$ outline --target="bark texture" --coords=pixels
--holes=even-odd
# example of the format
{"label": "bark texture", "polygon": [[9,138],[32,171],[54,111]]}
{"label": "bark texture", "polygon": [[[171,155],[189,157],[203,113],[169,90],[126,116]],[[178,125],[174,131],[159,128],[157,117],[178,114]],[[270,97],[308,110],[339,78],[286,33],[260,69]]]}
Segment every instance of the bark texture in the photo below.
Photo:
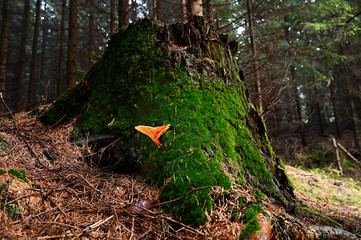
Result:
{"label": "bark texture", "polygon": [[39,33],[40,15],[40,11],[41,1],[37,0],[36,5],[36,12],[34,30],[33,40],[32,51],[31,66],[29,80],[29,84],[28,97],[27,104],[30,108],[34,101],[34,95],[36,79],[36,69],[37,55],[38,43]]}
{"label": "bark texture", "polygon": [[30,7],[30,0],[25,0],[24,5],[24,10],[22,20],[22,32],[21,37],[20,50],[18,63],[19,71],[16,80],[18,86],[17,89],[17,96],[18,96],[16,100],[16,110],[18,110],[22,107],[23,101],[24,82],[25,72],[26,48],[26,44],[28,36],[29,15]]}
{"label": "bark texture", "polygon": [[63,0],[62,5],[62,12],[60,30],[60,46],[59,51],[58,66],[57,85],[57,93],[56,95],[58,98],[63,91],[63,87],[64,83],[63,80],[64,72],[63,68],[64,64],[64,55],[65,35],[65,23],[66,17],[65,13],[66,9],[66,0]]}
{"label": "bark texture", "polygon": [[119,0],[118,3],[118,14],[119,24],[119,28],[126,26],[129,24],[129,4],[128,0]]}
{"label": "bark texture", "polygon": [[262,115],[263,112],[263,103],[262,94],[261,83],[259,66],[257,52],[256,42],[253,23],[253,13],[252,2],[251,0],[247,0],[247,11],[249,27],[251,45],[254,70],[255,76],[255,88],[257,103],[259,110]]}
{"label": "bark texture", "polygon": [[70,0],[69,5],[69,26],[68,33],[69,31],[68,40],[68,47],[67,68],[67,88],[74,88],[76,85],[76,68],[77,62],[76,58],[77,54],[77,47],[76,49],[77,41],[77,23],[78,5],[78,1],[76,0]]}
{"label": "bark texture", "polygon": [[[8,41],[9,16],[9,0],[5,0],[3,1],[2,14],[2,19],[1,32],[2,30],[0,45],[0,93],[4,95],[5,94],[6,84],[6,77],[7,61]],[[0,109],[0,113],[3,113],[5,109],[3,105],[1,103]]]}

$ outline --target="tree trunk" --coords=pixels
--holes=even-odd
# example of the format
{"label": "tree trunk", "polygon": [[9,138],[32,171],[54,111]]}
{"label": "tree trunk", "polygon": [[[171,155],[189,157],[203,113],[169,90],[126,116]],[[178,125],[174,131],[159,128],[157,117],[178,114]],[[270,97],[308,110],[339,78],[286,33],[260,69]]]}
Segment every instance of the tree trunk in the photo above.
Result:
{"label": "tree trunk", "polygon": [[[293,209],[294,203],[293,193],[281,162],[274,154],[269,144],[263,120],[249,102],[246,94],[244,82],[240,79],[238,67],[232,54],[230,42],[207,25],[202,17],[194,17],[194,21],[186,24],[160,25],[154,20],[143,19],[114,35],[103,57],[91,69],[82,83],[55,102],[50,109],[40,117],[44,123],[51,124],[63,117],[62,121],[68,121],[77,116],[75,128],[81,133],[112,133],[117,138],[97,144],[97,148],[109,147],[103,155],[111,155],[100,159],[100,166],[110,166],[114,170],[124,170],[138,165],[142,170],[143,176],[161,187],[160,201],[164,203],[162,208],[171,210],[183,223],[198,226],[207,223],[208,213],[214,207],[225,206],[223,201],[233,194],[233,187],[244,186],[255,196],[247,202],[255,201],[263,192],[279,203],[281,207]],[[158,141],[159,133],[153,132],[165,127],[151,128],[145,126],[160,126],[170,124],[170,128]],[[147,136],[137,132],[134,128],[142,124],[157,145]],[[184,52],[180,46],[194,48],[192,52]],[[244,212],[243,206],[233,210],[238,213]],[[210,197],[220,195],[216,201]],[[185,46],[183,39],[189,40]],[[196,57],[193,53],[199,53]]]}
{"label": "tree trunk", "polygon": [[[5,0],[3,1],[2,12],[2,20],[1,31],[2,31],[0,43],[0,94],[2,94],[5,98],[6,82],[7,60],[8,44],[8,39],[9,17],[9,0]],[[5,111],[5,107],[1,103],[0,106],[0,113],[2,113]]]}
{"label": "tree trunk", "polygon": [[206,0],[205,6],[206,6],[207,19],[208,23],[213,24],[214,21],[213,12],[212,0]]}
{"label": "tree trunk", "polygon": [[17,98],[15,104],[15,109],[18,110],[22,107],[23,102],[24,82],[26,61],[26,51],[28,32],[29,18],[30,4],[30,0],[25,0],[24,4],[24,8],[22,20],[22,30],[21,37],[20,50],[18,63],[18,67],[19,69],[18,74],[16,77],[17,89],[16,94]]}
{"label": "tree trunk", "polygon": [[29,80],[28,100],[27,102],[28,108],[32,108],[31,107],[34,102],[34,92],[36,76],[36,68],[37,54],[38,44],[39,32],[40,16],[40,12],[41,0],[37,0],[36,5],[36,12],[34,29],[33,42],[32,51],[31,66]]}
{"label": "tree trunk", "polygon": [[215,15],[216,21],[216,28],[217,30],[221,28],[221,26],[219,16],[219,11],[217,6]]}
{"label": "tree trunk", "polygon": [[153,0],[153,18],[156,22],[158,19],[158,17],[157,12],[158,12],[157,9],[158,0]]}
{"label": "tree trunk", "polygon": [[126,26],[129,24],[129,4],[128,0],[119,0],[118,5],[118,12],[119,24],[119,28]]}
{"label": "tree trunk", "polygon": [[361,125],[358,116],[356,108],[355,100],[355,95],[354,93],[353,86],[351,83],[349,78],[347,78],[346,81],[350,104],[351,110],[351,114],[354,127],[355,144],[357,149],[360,149],[361,147]]}
{"label": "tree trunk", "polygon": [[313,92],[313,96],[315,100],[313,103],[315,108],[317,120],[319,127],[320,135],[324,135],[324,131],[322,117],[321,109],[320,107],[318,95],[319,95],[316,84],[317,84],[316,82],[314,73],[312,73],[312,82],[314,87]]}
{"label": "tree trunk", "polygon": [[256,42],[255,37],[253,22],[252,4],[252,0],[247,0],[247,10],[249,25],[250,38],[252,53],[252,59],[254,67],[255,79],[255,88],[257,103],[261,116],[263,112],[262,94],[260,76],[258,59],[257,54]]}
{"label": "tree trunk", "polygon": [[331,101],[332,103],[335,120],[335,125],[337,137],[337,139],[340,139],[342,136],[340,128],[339,118],[338,113],[336,101],[335,96],[334,81],[331,70],[330,72],[329,70],[329,77],[330,85],[329,83],[330,95]]}
{"label": "tree trunk", "polygon": [[299,124],[299,130],[302,142],[302,144],[305,148],[307,145],[306,137],[305,135],[304,128],[304,124],[302,114],[300,99],[298,90],[296,84],[295,86],[296,78],[296,74],[295,69],[293,66],[291,69],[291,77],[294,83],[292,87],[295,99],[297,111],[297,115]]}
{"label": "tree trunk", "polygon": [[182,0],[180,1],[181,7],[181,21],[184,25],[186,23],[187,19],[187,13],[186,0]]}
{"label": "tree trunk", "polygon": [[78,1],[76,0],[70,0],[69,5],[69,26],[68,33],[69,31],[68,42],[68,47],[67,68],[67,88],[74,88],[76,85],[76,72],[77,68],[76,67],[77,63],[76,59],[77,53],[77,27]]}
{"label": "tree trunk", "polygon": [[113,35],[115,32],[116,27],[115,27],[116,11],[116,0],[111,0],[110,3],[110,35]]}
{"label": "tree trunk", "polygon": [[[43,12],[44,18],[42,22],[42,41],[41,48],[40,67],[40,82],[36,82],[38,86],[35,86],[35,96],[37,96],[37,94],[42,92],[43,94],[44,100],[46,103],[48,96],[48,89],[49,83],[48,85],[49,78],[45,79],[44,75],[45,67],[45,55],[47,43],[48,28],[47,27],[47,12],[46,14],[47,4],[45,0],[44,3],[44,8]],[[42,85],[40,89],[39,84],[43,84]]]}
{"label": "tree trunk", "polygon": [[137,0],[132,0],[131,5],[131,12],[130,10],[131,16],[130,16],[132,23],[135,23],[137,20],[137,9],[138,5],[136,1]]}
{"label": "tree trunk", "polygon": [[60,47],[59,52],[58,65],[57,86],[57,96],[60,96],[63,91],[63,84],[64,86],[63,79],[63,72],[64,74],[63,67],[64,55],[65,35],[65,23],[66,13],[65,15],[66,8],[66,4],[67,0],[63,0],[62,5],[61,20],[60,31]]}
{"label": "tree trunk", "polygon": [[93,11],[94,7],[94,0],[89,0],[86,2],[90,5],[88,5],[89,9],[88,7],[89,26],[88,24],[89,30],[88,38],[89,42],[88,44],[89,62],[89,66],[91,67],[93,64],[94,53],[95,48],[94,45],[94,15]]}

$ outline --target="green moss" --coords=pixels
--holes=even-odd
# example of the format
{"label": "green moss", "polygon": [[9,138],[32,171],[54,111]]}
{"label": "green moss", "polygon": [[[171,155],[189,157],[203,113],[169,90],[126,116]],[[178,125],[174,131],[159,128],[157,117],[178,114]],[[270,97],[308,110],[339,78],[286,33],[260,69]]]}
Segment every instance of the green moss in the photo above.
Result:
{"label": "green moss", "polygon": [[28,182],[27,175],[25,171],[23,170],[20,171],[15,169],[10,169],[9,171],[8,169],[8,174],[11,175],[12,175],[25,182]]}
{"label": "green moss", "polygon": [[5,207],[5,213],[10,217],[15,220],[20,216],[20,212],[21,212],[19,208],[19,207],[14,204],[7,204]]}
{"label": "green moss", "polygon": [[2,169],[0,169],[0,175],[2,175],[6,173],[6,171]]}
{"label": "green moss", "polygon": [[20,210],[18,206],[17,206],[15,202],[9,203],[8,202],[12,200],[7,198],[9,198],[9,192],[8,194],[9,186],[10,182],[5,182],[7,183],[2,184],[0,188],[0,201],[1,207],[4,207],[5,213],[14,220],[17,219],[20,214]]}
{"label": "green moss", "polygon": [[337,225],[338,227],[342,227],[342,225],[329,217],[320,212],[316,210],[311,208],[304,204],[299,204],[301,205],[298,205],[302,210],[310,214],[311,215],[319,216],[320,217],[326,220],[330,223]]}
{"label": "green moss", "polygon": [[259,213],[265,213],[265,212],[260,204],[255,204],[247,210],[243,216],[243,220],[246,224],[244,228],[239,236],[239,239],[247,239],[248,236],[253,233],[261,230],[262,229],[260,225],[259,224],[257,217]]}
{"label": "green moss", "polygon": [[257,200],[262,200],[264,198],[265,194],[261,192],[261,191],[257,189],[255,192],[255,196]]}

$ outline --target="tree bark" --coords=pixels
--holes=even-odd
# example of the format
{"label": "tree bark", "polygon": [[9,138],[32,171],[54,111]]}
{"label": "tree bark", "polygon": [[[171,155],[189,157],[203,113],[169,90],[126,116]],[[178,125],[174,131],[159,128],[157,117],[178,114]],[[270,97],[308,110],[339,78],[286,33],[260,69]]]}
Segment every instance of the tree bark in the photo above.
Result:
{"label": "tree bark", "polygon": [[130,18],[133,24],[134,23],[137,21],[137,8],[138,4],[137,4],[136,0],[132,0],[131,3],[131,7],[130,14],[131,12],[130,16],[131,14]]}
{"label": "tree bark", "polygon": [[113,35],[115,32],[116,27],[115,26],[116,10],[116,3],[115,1],[117,0],[111,0],[110,3],[110,35]]}
{"label": "tree bark", "polygon": [[46,103],[48,96],[48,83],[49,79],[45,79],[44,75],[45,67],[45,55],[47,43],[48,30],[47,25],[47,12],[46,14],[47,4],[45,0],[44,3],[44,8],[43,13],[44,18],[42,22],[42,41],[41,48],[40,67],[40,81],[35,84],[38,85],[42,82],[42,88],[39,88],[39,86],[35,86],[35,96],[37,96],[37,93],[41,92],[45,93],[43,95],[45,99],[44,99]]}
{"label": "tree bark", "polygon": [[24,8],[22,20],[22,30],[21,37],[20,50],[18,63],[19,71],[17,77],[16,76],[17,89],[16,93],[17,97],[15,104],[15,109],[18,110],[22,107],[23,101],[24,82],[26,61],[25,63],[26,57],[26,49],[28,33],[29,18],[30,6],[30,0],[25,0],[24,4]]}
{"label": "tree bark", "polygon": [[126,26],[129,24],[129,5],[128,0],[119,0],[118,5],[118,12],[119,24],[119,28]]}
{"label": "tree bark", "polygon": [[180,1],[181,7],[181,21],[183,24],[186,23],[187,19],[187,13],[186,0],[182,0]]}
{"label": "tree bark", "polygon": [[216,29],[220,29],[221,27],[219,16],[219,11],[217,6],[215,14],[216,22]]}
{"label": "tree bark", "polygon": [[[322,115],[320,106],[318,96],[319,95],[318,92],[316,84],[317,84],[316,82],[314,73],[312,73],[312,82],[314,87],[313,94],[315,100],[314,103],[316,114],[317,120],[319,127],[320,135],[324,135],[324,131],[323,124]],[[312,62],[311,63],[312,65]]]}
{"label": "tree bark", "polygon": [[296,73],[294,67],[292,67],[291,70],[291,77],[294,83],[292,87],[295,99],[297,111],[297,115],[299,124],[299,130],[302,142],[302,144],[305,148],[307,145],[306,137],[305,135],[304,128],[304,124],[302,114],[300,99],[298,90],[296,84],[295,86],[296,78]]}
{"label": "tree bark", "polygon": [[256,43],[254,30],[253,19],[252,2],[251,0],[247,0],[247,11],[249,24],[250,40],[251,41],[252,57],[253,62],[255,77],[255,88],[257,103],[260,113],[262,116],[263,110],[262,95],[261,84],[258,59]]}
{"label": "tree bark", "polygon": [[64,55],[65,35],[65,27],[66,13],[65,15],[66,8],[66,4],[67,0],[63,0],[62,5],[61,20],[60,31],[60,45],[58,61],[58,65],[57,86],[57,97],[58,95],[59,97],[63,90],[63,73],[64,75],[63,67]]}
{"label": "tree bark", "polygon": [[34,101],[34,92],[36,76],[36,68],[37,54],[38,44],[39,32],[40,16],[40,12],[41,0],[37,0],[36,5],[36,12],[34,29],[33,42],[32,51],[31,66],[29,80],[28,100],[27,102],[28,108],[30,108]]}
{"label": "tree bark", "polygon": [[352,119],[354,127],[354,131],[355,143],[357,149],[361,148],[361,126],[358,116],[356,108],[354,92],[353,87],[351,83],[349,77],[346,81],[350,104],[351,110]]}
{"label": "tree bark", "polygon": [[158,20],[157,16],[158,18],[157,11],[157,6],[158,0],[153,0],[153,18],[156,22]]}
{"label": "tree bark", "polygon": [[[9,17],[9,0],[5,0],[3,1],[2,12],[2,20],[1,31],[2,31],[0,43],[0,93],[5,97],[6,83],[7,60],[8,44],[8,39]],[[5,111],[5,107],[1,103],[0,109],[0,113],[2,113]]]}
{"label": "tree bark", "polygon": [[331,70],[330,72],[329,70],[329,77],[330,85],[329,83],[330,95],[331,101],[332,103],[335,120],[335,125],[337,137],[337,139],[339,139],[343,136],[342,135],[340,128],[339,118],[336,101],[335,94],[334,83],[333,83],[334,81]]}
{"label": "tree bark", "polygon": [[94,53],[95,48],[94,45],[94,10],[93,12],[94,6],[94,0],[88,0],[88,13],[89,19],[88,17],[89,22],[88,31],[89,29],[88,40],[89,40],[88,44],[89,62],[89,64],[90,68],[93,64]]}
{"label": "tree bark", "polygon": [[207,19],[208,23],[213,24],[214,21],[213,10],[212,0],[206,0],[205,7],[206,5],[206,9]]}
{"label": "tree bark", "polygon": [[76,58],[77,54],[77,47],[76,49],[77,41],[77,15],[78,11],[77,9],[78,5],[78,1],[76,0],[70,0],[69,5],[69,26],[68,33],[69,31],[68,42],[68,47],[67,68],[67,88],[74,88],[76,85],[76,68],[77,62]]}

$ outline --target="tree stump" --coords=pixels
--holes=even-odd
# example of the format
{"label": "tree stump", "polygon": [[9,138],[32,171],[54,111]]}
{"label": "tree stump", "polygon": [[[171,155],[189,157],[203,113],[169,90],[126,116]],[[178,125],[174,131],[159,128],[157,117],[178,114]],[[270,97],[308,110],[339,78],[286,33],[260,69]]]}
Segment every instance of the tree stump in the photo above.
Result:
{"label": "tree stump", "polygon": [[[111,37],[108,48],[103,56],[86,75],[77,87],[64,93],[40,118],[45,124],[53,124],[60,120],[65,122],[77,116],[74,133],[91,133],[116,135],[117,140],[113,145],[107,159],[99,159],[102,165],[112,166],[114,170],[121,170],[131,163],[138,163],[145,178],[158,185],[161,189],[160,201],[168,203],[161,205],[174,213],[180,221],[197,227],[207,222],[207,212],[211,210],[214,203],[211,197],[214,188],[222,188],[225,195],[229,194],[235,186],[241,185],[249,189],[254,196],[265,194],[288,209],[294,209],[294,196],[280,159],[276,157],[268,141],[264,122],[250,102],[233,55],[237,50],[237,43],[230,40],[227,35],[217,33],[212,25],[205,23],[202,17],[194,17],[193,21],[186,24],[161,24],[149,19],[144,19],[121,29]],[[170,129],[160,137],[161,147],[157,147],[150,138],[136,131],[135,125],[160,126],[170,124]],[[109,145],[108,141],[98,148]]]}

